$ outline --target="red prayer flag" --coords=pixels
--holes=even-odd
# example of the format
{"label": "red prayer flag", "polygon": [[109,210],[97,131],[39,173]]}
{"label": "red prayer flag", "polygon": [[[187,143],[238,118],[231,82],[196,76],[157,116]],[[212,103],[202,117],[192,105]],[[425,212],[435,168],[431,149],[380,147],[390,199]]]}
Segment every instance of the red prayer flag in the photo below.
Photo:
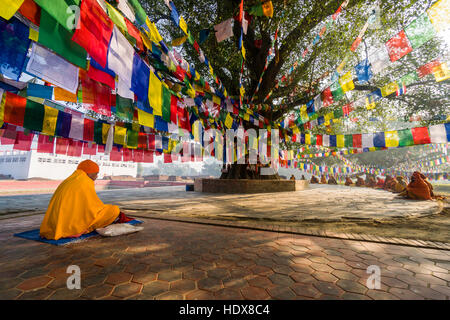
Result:
{"label": "red prayer flag", "polygon": [[97,145],[97,149],[98,153],[104,153],[105,151],[105,145]]}
{"label": "red prayer flag", "polygon": [[17,130],[16,126],[8,124],[5,124],[5,129],[1,129],[3,130],[1,137],[0,142],[2,145],[12,145],[15,143],[17,134]]}
{"label": "red prayer flag", "polygon": [[147,134],[140,132],[139,131],[138,140],[138,148],[141,149],[148,149],[148,138]]}
{"label": "red prayer flag", "polygon": [[69,142],[68,148],[67,155],[73,157],[81,157],[82,151],[83,142],[70,139]]}
{"label": "red prayer flag", "polygon": [[143,162],[146,163],[153,163],[153,160],[154,152],[149,150],[144,150],[144,157]]}
{"label": "red prayer flag", "polygon": [[123,160],[124,162],[128,162],[133,160],[132,151],[132,150],[127,148],[123,148],[122,150],[123,156]]}
{"label": "red prayer flag", "polygon": [[48,153],[52,154],[54,149],[54,144],[55,138],[50,136],[44,135],[39,135],[38,137],[37,152],[40,153]]}
{"label": "red prayer flag", "polygon": [[69,139],[61,137],[58,137],[56,140],[55,152],[56,154],[65,155],[67,154],[68,145],[69,143]]}
{"label": "red prayer flag", "polygon": [[386,46],[388,50],[390,58],[391,61],[394,62],[401,58],[413,50],[410,43],[403,29],[402,31],[392,38],[386,43]]}
{"label": "red prayer flag", "polygon": [[416,145],[423,144],[427,144],[431,143],[428,128],[426,127],[420,127],[416,128],[411,128],[414,144]]}
{"label": "red prayer flag", "polygon": [[10,123],[18,126],[23,127],[25,111],[27,102],[27,99],[12,93],[6,91],[6,98],[4,108],[4,122]]}
{"label": "red prayer flag", "polygon": [[110,155],[110,161],[121,161],[122,159],[122,153],[117,146],[113,146],[112,150],[111,151],[109,157]]}
{"label": "red prayer flag", "polygon": [[332,94],[331,89],[332,88],[328,87],[321,93],[322,103],[323,103],[323,107],[327,107],[333,104],[334,103]]}
{"label": "red prayer flag", "polygon": [[144,47],[143,44],[139,31],[128,19],[124,17],[127,26],[128,34],[131,36],[136,39],[136,43],[137,49],[138,47],[140,51],[144,51]]}
{"label": "red prayer flag", "polygon": [[82,0],[80,8],[80,18],[72,40],[84,48],[94,60],[100,64],[104,69],[106,66],[108,49],[113,30],[113,23],[105,12],[100,6],[96,0]]}
{"label": "red prayer flag", "polygon": [[321,135],[316,135],[316,145],[322,146],[323,144],[323,136]]}
{"label": "red prayer flag", "polygon": [[436,59],[422,66],[418,69],[418,76],[421,78],[433,72],[433,68],[440,65],[441,64],[439,60],[437,59]]}
{"label": "red prayer flag", "polygon": [[31,150],[31,146],[33,139],[34,135],[31,133],[27,135],[23,132],[22,131],[18,131],[16,136],[16,140],[13,148],[14,150],[29,151]]}
{"label": "red prayer flag", "polygon": [[189,116],[186,109],[182,108],[178,106],[178,117],[179,127],[184,129],[188,131],[192,131],[191,130],[189,119]]}
{"label": "red prayer flag", "polygon": [[172,158],[170,153],[164,153],[164,163],[172,163]]}
{"label": "red prayer flag", "polygon": [[148,150],[155,150],[155,136],[154,134],[150,134],[149,136],[148,134]]}
{"label": "red prayer flag", "polygon": [[353,139],[352,146],[355,148],[362,148],[362,135],[360,134],[353,134]]}
{"label": "red prayer flag", "polygon": [[114,90],[115,88],[115,78],[109,74],[97,69],[91,65],[89,67],[88,73],[87,75],[93,80],[97,81],[106,85],[110,87],[110,88]]}
{"label": "red prayer flag", "polygon": [[34,24],[37,26],[40,26],[40,24],[41,8],[32,0],[25,0],[19,10],[20,13]]}
{"label": "red prayer flag", "polygon": [[95,122],[92,120],[85,118],[84,121],[83,136],[83,140],[88,141],[93,141],[94,139],[94,130]]}
{"label": "red prayer flag", "polygon": [[172,123],[177,124],[177,111],[178,99],[175,95],[171,95],[170,115],[170,119]]}
{"label": "red prayer flag", "polygon": [[133,152],[133,162],[140,163],[144,161],[144,150],[140,149],[134,149]]}
{"label": "red prayer flag", "polygon": [[83,154],[86,155],[96,155],[97,147],[98,146],[94,143],[91,144],[91,147],[89,147],[89,143],[88,142],[84,142],[83,145]]}
{"label": "red prayer flag", "polygon": [[[88,109],[105,116],[111,116],[112,95],[109,87],[91,79],[86,71],[80,69],[80,74],[82,90],[82,94],[83,106]],[[92,107],[88,105],[93,105]]]}
{"label": "red prayer flag", "polygon": [[351,47],[351,51],[354,52],[358,47],[362,40],[362,38],[361,37],[357,37],[353,43]]}

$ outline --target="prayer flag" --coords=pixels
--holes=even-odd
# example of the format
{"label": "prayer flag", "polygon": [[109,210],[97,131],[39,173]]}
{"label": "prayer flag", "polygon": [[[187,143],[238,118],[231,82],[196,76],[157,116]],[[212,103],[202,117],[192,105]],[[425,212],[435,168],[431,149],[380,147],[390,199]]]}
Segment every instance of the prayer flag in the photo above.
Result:
{"label": "prayer flag", "polygon": [[71,114],[64,112],[59,112],[58,115],[57,121],[56,130],[55,134],[58,136],[62,136],[63,137],[68,138],[70,133],[72,118],[72,114]]}
{"label": "prayer flag", "polygon": [[344,97],[344,92],[340,85],[341,84],[337,81],[330,86],[330,87],[332,94],[334,103],[340,100]]}
{"label": "prayer flag", "polygon": [[[30,42],[29,35],[30,29],[16,18],[13,18],[9,21],[0,20],[0,65],[0,73],[16,81],[19,80],[27,55]],[[0,6],[0,10],[4,4],[2,0]]]}
{"label": "prayer flag", "polygon": [[171,45],[174,46],[179,46],[183,44],[187,39],[188,38],[186,34],[185,36],[172,40]]}
{"label": "prayer flag", "polygon": [[38,27],[40,23],[41,9],[34,1],[35,0],[25,0],[19,10],[20,14],[21,14]]}
{"label": "prayer flag", "polygon": [[118,0],[117,8],[124,14],[124,16],[132,22],[134,23],[136,19],[135,13],[134,12],[131,8],[127,0]]}
{"label": "prayer flag", "polygon": [[383,97],[389,96],[391,94],[397,91],[398,87],[398,86],[397,82],[392,82],[386,85],[381,88],[381,93]]}
{"label": "prayer flag", "polygon": [[390,65],[390,59],[386,46],[383,46],[377,49],[376,47],[371,53],[369,53],[368,59],[370,63],[371,67],[371,71],[375,74],[379,73],[380,72],[385,68]]}
{"label": "prayer flag", "polygon": [[411,129],[403,129],[405,130],[400,130],[397,132],[399,139],[399,147],[409,146],[414,145],[414,142],[412,134]]}
{"label": "prayer flag", "polygon": [[435,78],[436,82],[440,82],[446,80],[450,78],[450,72],[448,68],[446,63],[442,63],[438,66],[433,67],[432,71]]}
{"label": "prayer flag", "polygon": [[133,121],[133,101],[129,99],[116,95],[116,109],[115,113],[117,117],[123,120]]}
{"label": "prayer flag", "polygon": [[135,51],[131,45],[121,32],[120,32],[116,26],[114,26],[112,35],[107,56],[107,62],[108,68],[116,74],[126,87],[127,90],[130,90],[132,83],[133,66],[134,56]]}
{"label": "prayer flag", "polygon": [[38,42],[44,46],[52,50],[73,64],[81,68],[86,69],[87,67],[87,54],[86,50],[76,43],[72,41],[72,33],[70,32],[55,20],[47,11],[43,10],[41,15]]}
{"label": "prayer flag", "polygon": [[344,93],[352,90],[355,88],[353,81],[351,72],[349,71],[339,79],[339,82],[342,89]]}
{"label": "prayer flag", "polygon": [[16,150],[26,151],[30,151],[31,150],[31,146],[33,139],[34,135],[30,133],[31,134],[26,135],[25,133],[21,131],[17,131],[16,139],[14,145],[13,149]]}
{"label": "prayer flag", "polygon": [[29,73],[66,90],[72,93],[76,93],[78,86],[78,68],[68,62],[64,59],[43,47],[35,43],[33,43],[32,53],[26,69]]}
{"label": "prayer flag", "polygon": [[97,81],[108,86],[112,89],[114,90],[115,88],[115,78],[109,74],[103,71],[98,69],[91,65],[90,64],[89,69],[87,75],[93,80]]}
{"label": "prayer flag", "polygon": [[[138,23],[142,26],[145,24],[147,17],[147,16],[144,9],[142,7],[139,2],[139,0],[128,0],[129,2],[129,4],[135,13],[135,16]],[[119,0],[122,1],[124,0]]]}
{"label": "prayer flag", "polygon": [[114,24],[123,32],[125,32],[127,29],[127,25],[126,25],[124,17],[113,7],[109,4],[110,3],[105,2],[107,7],[108,15]]}
{"label": "prayer flag", "polygon": [[86,118],[84,119],[83,134],[83,140],[86,141],[94,141],[94,137],[95,121]]}
{"label": "prayer flag", "polygon": [[386,46],[388,50],[390,58],[391,61],[394,62],[401,58],[407,54],[412,51],[412,48],[404,30],[402,30],[395,36],[389,40],[386,44]]}
{"label": "prayer flag", "polygon": [[21,6],[23,4],[24,0],[2,0],[0,3],[0,16],[6,20],[10,20]]}
{"label": "prayer flag", "polygon": [[150,71],[149,84],[148,96],[150,105],[153,109],[153,114],[156,115],[162,116],[162,86],[161,82],[152,71],[151,73]]}
{"label": "prayer flag", "polygon": [[362,148],[362,135],[360,134],[353,134],[352,136],[353,140],[352,143],[352,147],[357,148]]}
{"label": "prayer flag", "polygon": [[156,27],[153,22],[150,21],[148,17],[146,20],[146,24],[149,30],[149,34],[148,32],[147,34],[152,42],[153,41],[155,43],[159,43],[163,40]]}
{"label": "prayer flag", "polygon": [[221,23],[214,26],[215,32],[216,34],[217,42],[220,42],[229,38],[234,35],[233,34],[233,27],[232,29],[233,18],[229,18]]}
{"label": "prayer flag", "polygon": [[272,18],[273,16],[273,8],[272,1],[265,1],[267,2],[263,2],[252,7],[250,9],[248,12],[250,15],[259,16],[266,16]]}
{"label": "prayer flag", "polygon": [[172,93],[171,95],[170,91],[165,83],[162,83],[162,116],[163,120],[167,122],[171,122],[171,99]]}
{"label": "prayer flag", "polygon": [[84,126],[83,128],[84,122],[84,117],[80,114],[72,114],[71,124],[70,127],[69,138],[77,140],[83,140]]}
{"label": "prayer flag", "polygon": [[114,24],[100,6],[96,0],[84,0],[81,2],[80,15],[80,19],[72,39],[87,51],[91,57],[95,59],[103,68],[106,67],[109,44],[112,36]]}
{"label": "prayer flag", "polygon": [[397,131],[387,131],[389,132],[385,132],[385,141],[386,147],[398,147],[399,145],[399,137]]}
{"label": "prayer flag", "polygon": [[322,103],[323,107],[327,107],[334,103],[332,94],[330,86],[323,91],[321,95],[322,99]]}
{"label": "prayer flag", "polygon": [[6,92],[4,107],[4,112],[3,121],[18,126],[23,127],[25,112],[27,101],[26,99],[10,92]]}
{"label": "prayer flag", "polygon": [[45,113],[45,109],[43,105],[30,100],[27,100],[25,111],[23,127],[30,130],[41,132],[43,128],[43,124]]}
{"label": "prayer flag", "polygon": [[83,142],[81,141],[77,141],[70,139],[68,145],[67,156],[74,157],[81,157],[82,153]]}
{"label": "prayer flag", "polygon": [[450,26],[450,0],[441,0],[433,4],[433,6],[429,9],[427,11],[428,16],[437,32],[442,32],[443,34],[449,30]]}
{"label": "prayer flag", "polygon": [[153,115],[142,110],[138,109],[138,122],[139,124],[147,127],[154,128],[155,126],[155,124],[154,115]]}
{"label": "prayer flag", "polygon": [[429,129],[430,139],[431,143],[446,143],[450,141],[450,124],[448,123],[446,124],[441,124],[430,126]]}
{"label": "prayer flag", "polygon": [[437,59],[436,59],[418,68],[418,76],[421,78],[433,72],[433,68],[434,68],[441,65],[440,61]]}
{"label": "prayer flag", "polygon": [[411,130],[413,138],[414,144],[417,145],[422,144],[426,144],[431,143],[429,134],[428,129],[427,127],[420,127],[416,128],[412,128]]}
{"label": "prayer flag", "polygon": [[53,87],[49,86],[46,86],[33,83],[28,83],[27,90],[27,96],[30,97],[35,97],[45,99],[52,100],[53,96]]}
{"label": "prayer flag", "polygon": [[40,153],[45,153],[52,154],[54,149],[54,144],[55,138],[51,136],[43,135],[42,134],[38,136],[37,152]]}
{"label": "prayer flag", "polygon": [[430,21],[427,14],[423,13],[405,28],[405,33],[411,43],[413,49],[418,48],[435,36],[435,32],[433,26]]}
{"label": "prayer flag", "polygon": [[52,0],[33,0],[42,8],[41,13],[45,11],[63,27],[68,31],[72,32],[76,27],[77,12],[68,6],[79,6],[81,0],[60,0],[56,1]]}
{"label": "prayer flag", "polygon": [[55,150],[55,154],[66,155],[69,141],[69,139],[60,137],[57,137],[56,140]]}
{"label": "prayer flag", "polygon": [[187,25],[185,21],[183,16],[180,16],[179,22],[179,26],[186,35],[188,35],[187,29]]}
{"label": "prayer flag", "polygon": [[150,69],[144,61],[140,58],[138,54],[134,53],[133,66],[133,70],[132,74],[131,89],[136,95],[139,101],[144,101],[148,99],[148,89],[149,85]]}
{"label": "prayer flag", "polygon": [[83,145],[83,154],[86,155],[96,155],[97,151],[97,144],[89,142],[84,142]]}
{"label": "prayer flag", "polygon": [[55,135],[56,128],[58,116],[59,111],[56,109],[48,106],[44,106],[44,117],[42,129],[42,133],[53,136]]}

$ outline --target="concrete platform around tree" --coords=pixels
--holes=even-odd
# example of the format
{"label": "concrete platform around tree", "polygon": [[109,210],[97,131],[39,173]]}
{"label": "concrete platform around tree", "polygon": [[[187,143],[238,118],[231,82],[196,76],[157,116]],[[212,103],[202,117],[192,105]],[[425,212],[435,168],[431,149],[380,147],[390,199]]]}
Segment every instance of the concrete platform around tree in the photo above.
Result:
{"label": "concrete platform around tree", "polygon": [[273,180],[247,179],[207,179],[203,178],[201,179],[195,179],[194,184],[194,189],[196,192],[211,193],[240,194],[247,194],[266,193],[281,192],[298,191],[307,189],[309,184],[306,180]]}

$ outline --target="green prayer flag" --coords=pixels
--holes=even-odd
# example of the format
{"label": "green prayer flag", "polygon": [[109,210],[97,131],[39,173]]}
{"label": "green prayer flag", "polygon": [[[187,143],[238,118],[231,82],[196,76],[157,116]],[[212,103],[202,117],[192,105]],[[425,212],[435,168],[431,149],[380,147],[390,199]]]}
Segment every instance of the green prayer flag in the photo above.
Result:
{"label": "green prayer flag", "polygon": [[316,145],[317,143],[317,139],[316,137],[318,136],[314,135],[311,135],[310,138],[311,145]]}
{"label": "green prayer flag", "polygon": [[74,10],[70,10],[70,6],[80,6],[80,0],[57,0],[59,1],[51,0],[34,0],[43,10],[41,10],[41,15],[43,11],[48,12],[60,25],[68,31],[72,32],[75,28],[76,18],[76,13]]}
{"label": "green prayer flag", "polygon": [[343,117],[344,113],[343,115],[343,109],[340,107],[335,110],[333,112],[334,119],[337,119]]}
{"label": "green prayer flag", "polygon": [[95,121],[94,124],[94,142],[100,145],[104,144],[103,143],[103,123],[99,121]]}
{"label": "green prayer flag", "polygon": [[133,105],[133,101],[130,99],[120,97],[122,96],[116,95],[116,116],[122,120],[132,121],[133,119],[133,112],[134,110]]}
{"label": "green prayer flag", "polygon": [[27,100],[25,111],[23,127],[30,130],[42,132],[43,124],[45,113],[45,109],[44,105],[35,102],[30,100]]}
{"label": "green prayer flag", "polygon": [[345,135],[344,140],[345,138],[345,147],[353,147],[353,136],[352,134],[349,134]]}
{"label": "green prayer flag", "polygon": [[127,130],[127,146],[133,148],[137,148],[138,146],[138,132],[136,131],[131,130]]}
{"label": "green prayer flag", "polygon": [[162,93],[163,97],[162,108],[162,116],[163,120],[170,123],[171,122],[170,118],[171,112],[170,113],[171,105],[171,96],[172,96],[169,89],[164,85],[161,87],[163,88]]}
{"label": "green prayer flag", "polygon": [[412,134],[411,129],[406,129],[397,131],[398,132],[399,142],[399,147],[409,146],[414,145],[414,142]]}
{"label": "green prayer flag", "polygon": [[405,32],[414,50],[415,49],[421,46],[429,40],[435,36],[435,31],[433,26],[431,22],[428,17],[427,13],[423,13],[422,15],[417,18],[405,28]]}
{"label": "green prayer flag", "polygon": [[48,13],[44,10],[42,10],[40,23],[38,44],[39,43],[52,50],[73,64],[83,69],[87,69],[87,54],[86,50],[72,40],[72,33],[68,31],[60,24]]}
{"label": "green prayer flag", "polygon": [[128,0],[128,2],[132,7],[134,10],[136,16],[137,22],[141,25],[145,25],[147,17],[145,10],[142,7],[139,2],[139,0]]}
{"label": "green prayer flag", "polygon": [[413,71],[405,75],[400,79],[400,83],[405,85],[406,86],[407,86],[416,82],[420,80],[419,79],[418,75],[416,71]]}
{"label": "green prayer flag", "polygon": [[335,102],[341,100],[344,96],[344,92],[340,85],[338,81],[335,81],[330,87],[332,94],[334,103]]}

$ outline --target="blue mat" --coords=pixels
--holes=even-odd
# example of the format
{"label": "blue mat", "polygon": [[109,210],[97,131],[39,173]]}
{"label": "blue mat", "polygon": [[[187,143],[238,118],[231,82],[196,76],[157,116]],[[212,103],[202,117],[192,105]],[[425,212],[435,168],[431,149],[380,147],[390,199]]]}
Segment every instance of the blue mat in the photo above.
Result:
{"label": "blue mat", "polygon": [[[63,245],[69,243],[74,242],[98,235],[99,234],[95,231],[91,232],[92,233],[85,234],[77,238],[62,238],[58,240],[49,240],[44,238],[40,236],[40,229],[34,229],[36,230],[25,231],[27,232],[18,233],[14,234],[14,236],[26,239],[31,240],[42,242],[55,245]],[[143,222],[135,219],[126,223],[133,225],[141,224]]]}

